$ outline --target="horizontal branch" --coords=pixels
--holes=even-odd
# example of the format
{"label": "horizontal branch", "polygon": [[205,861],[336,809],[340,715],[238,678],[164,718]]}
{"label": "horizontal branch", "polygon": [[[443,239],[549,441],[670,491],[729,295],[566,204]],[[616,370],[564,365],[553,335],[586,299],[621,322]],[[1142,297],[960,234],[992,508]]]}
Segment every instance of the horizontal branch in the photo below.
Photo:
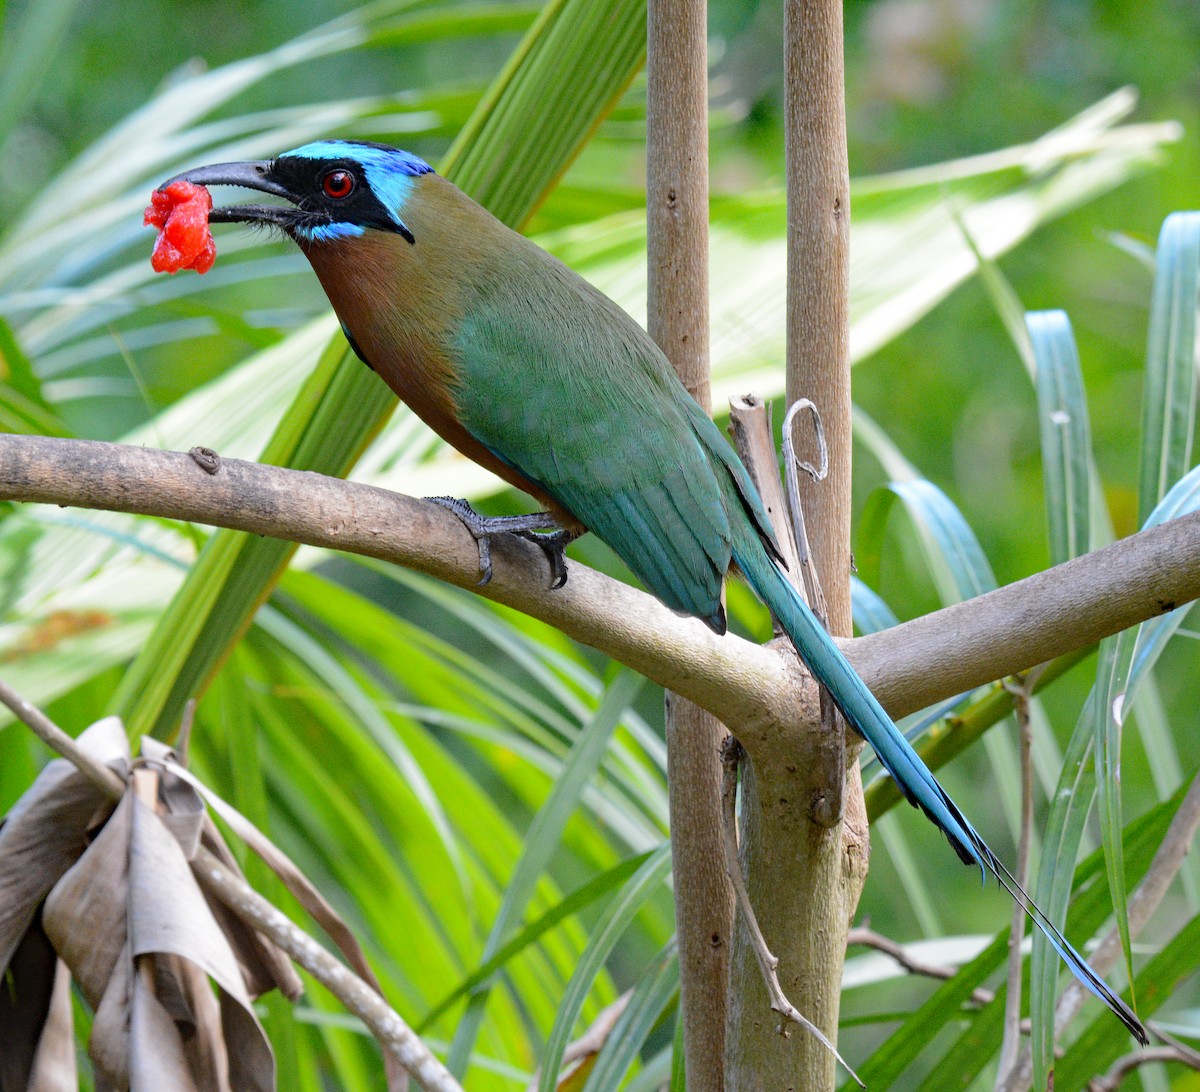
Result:
{"label": "horizontal branch", "polygon": [[1030,668],[1094,643],[1123,629],[1171,611],[1200,597],[1200,511],[1178,518],[999,589],[883,631],[854,640],[847,654],[885,707],[897,717],[983,684]]}
{"label": "horizontal branch", "polygon": [[480,589],[477,546],[458,518],[439,506],[387,490],[316,474],[232,459],[219,459],[212,473],[190,455],[117,444],[0,434],[0,498],[143,514],[219,526],[377,558],[423,572],[539,618],[734,723],[764,726],[798,721],[801,674],[795,658],[732,636],[719,638],[697,620],[676,615],[649,595],[572,560],[566,586],[553,591],[546,558],[537,545],[506,535],[492,543],[493,579]]}
{"label": "horizontal branch", "polygon": [[[440,578],[541,619],[743,728],[743,743],[753,755],[764,744],[778,744],[780,727],[798,723],[808,698],[796,657],[773,646],[759,646],[734,636],[716,637],[701,622],[675,615],[651,596],[572,561],[566,587],[551,591],[548,566],[539,547],[512,537],[493,544],[493,581],[479,589],[476,546],[457,518],[438,506],[385,490],[315,474],[223,458],[212,472],[186,454],[107,443],[0,434],[0,499],[139,513],[236,529],[382,559]],[[840,643],[870,687],[896,716],[1085,645],[1200,596],[1200,514],[1191,514],[1015,584],[883,632]]]}

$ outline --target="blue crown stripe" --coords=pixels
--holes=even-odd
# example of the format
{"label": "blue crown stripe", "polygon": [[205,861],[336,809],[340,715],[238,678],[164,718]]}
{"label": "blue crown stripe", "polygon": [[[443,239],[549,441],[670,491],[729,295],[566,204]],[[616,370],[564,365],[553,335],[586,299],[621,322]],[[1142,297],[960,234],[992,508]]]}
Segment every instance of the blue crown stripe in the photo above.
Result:
{"label": "blue crown stripe", "polygon": [[294,157],[316,159],[353,159],[368,169],[375,169],[383,173],[417,176],[434,172],[427,162],[409,152],[366,143],[342,140],[323,140],[310,143],[283,154],[282,158]]}

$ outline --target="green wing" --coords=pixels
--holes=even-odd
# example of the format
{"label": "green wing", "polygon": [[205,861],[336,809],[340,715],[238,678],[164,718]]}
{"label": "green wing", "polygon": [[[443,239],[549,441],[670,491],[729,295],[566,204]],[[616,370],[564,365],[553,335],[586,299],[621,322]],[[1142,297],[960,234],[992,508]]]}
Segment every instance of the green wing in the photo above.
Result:
{"label": "green wing", "polygon": [[611,547],[652,592],[673,609],[701,617],[720,632],[725,627],[719,592],[731,558],[731,518],[742,519],[748,502],[757,525],[766,525],[758,498],[727,443],[680,384],[668,362],[644,331],[618,307],[553,259],[530,247],[521,249],[523,261],[506,263],[506,276],[484,281],[451,347],[464,379],[455,395],[463,423],[491,451],[537,483]]}

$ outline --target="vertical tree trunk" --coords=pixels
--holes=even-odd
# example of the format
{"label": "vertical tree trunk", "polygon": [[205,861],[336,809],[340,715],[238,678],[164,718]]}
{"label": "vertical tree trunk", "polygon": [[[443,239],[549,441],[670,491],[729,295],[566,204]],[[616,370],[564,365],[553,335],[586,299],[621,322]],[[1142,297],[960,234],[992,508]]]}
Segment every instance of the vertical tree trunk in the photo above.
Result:
{"label": "vertical tree trunk", "polygon": [[[698,402],[709,409],[707,91],[706,0],[648,0],[647,179],[649,330]],[[719,746],[726,730],[710,714],[670,693],[666,697],[669,793],[677,929],[680,957],[687,1085],[691,1092],[720,1092],[722,1087],[732,922],[732,897],[721,854]]]}
{"label": "vertical tree trunk", "polygon": [[[849,188],[846,150],[841,0],[787,0],[785,20],[788,196],[788,400],[808,396],[819,409],[829,446],[830,477],[801,489],[808,530],[834,633],[849,634],[849,539],[851,450],[848,339]],[[748,769],[743,792],[743,853],[750,896],[769,946],[780,960],[779,981],[793,1004],[836,1040],[846,934],[865,878],[868,844],[858,765],[851,763],[842,786],[828,784],[831,741],[821,725],[815,696],[812,717],[797,729],[794,750]],[[812,1037],[793,1027],[787,1039],[778,1033],[779,1017],[767,1010],[758,973],[743,930],[737,930],[732,973],[732,1004],[726,1082],[731,1089],[832,1089],[836,1076],[833,1057]],[[844,809],[828,809],[840,786]]]}
{"label": "vertical tree trunk", "polygon": [[789,403],[803,396],[813,400],[821,414],[829,450],[829,477],[821,483],[809,483],[802,477],[802,493],[811,544],[830,612],[830,624],[835,635],[851,634],[849,583],[850,563],[851,430],[848,291],[849,287],[850,199],[845,123],[842,12],[840,0],[788,0],[785,13],[786,85],[785,109],[788,215],[787,399]]}

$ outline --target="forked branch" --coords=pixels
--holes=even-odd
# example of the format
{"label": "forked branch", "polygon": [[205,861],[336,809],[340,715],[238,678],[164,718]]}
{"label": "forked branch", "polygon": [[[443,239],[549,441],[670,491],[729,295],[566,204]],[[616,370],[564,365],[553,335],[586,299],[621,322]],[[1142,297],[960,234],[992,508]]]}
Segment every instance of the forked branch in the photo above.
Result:
{"label": "forked branch", "polygon": [[[476,545],[455,517],[433,505],[384,490],[308,473],[223,458],[215,475],[203,471],[189,455],[108,443],[0,434],[0,499],[130,512],[221,526],[379,558],[473,589],[478,578]],[[1200,512],[1184,516],[990,593],[873,635],[841,642],[849,658],[888,711],[895,717],[1090,644],[1112,633],[1200,597]],[[539,618],[700,704],[722,719],[762,730],[742,736],[752,746],[772,746],[779,726],[797,722],[801,676],[794,656],[729,636],[718,638],[695,620],[679,618],[648,595],[572,561],[566,587],[551,592],[545,559],[535,545],[518,541],[496,544],[495,579],[479,593]]]}

